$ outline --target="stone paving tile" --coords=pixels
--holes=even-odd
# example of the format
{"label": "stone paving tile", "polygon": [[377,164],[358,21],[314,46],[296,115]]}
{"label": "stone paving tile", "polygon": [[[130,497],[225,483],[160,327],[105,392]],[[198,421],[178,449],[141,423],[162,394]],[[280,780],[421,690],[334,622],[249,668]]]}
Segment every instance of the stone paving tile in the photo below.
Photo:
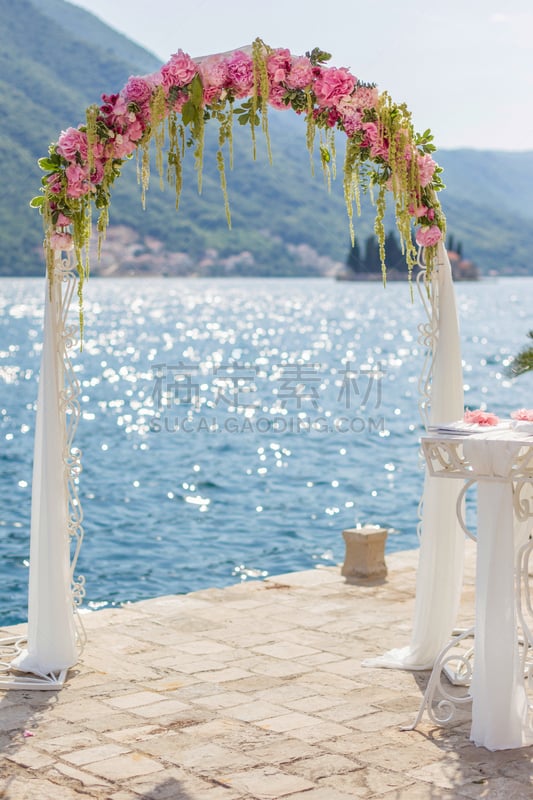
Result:
{"label": "stone paving tile", "polygon": [[142,754],[138,753],[127,753],[115,757],[91,763],[86,765],[86,769],[111,781],[120,781],[127,780],[142,775],[163,771],[165,768],[161,763]]}
{"label": "stone paving tile", "polygon": [[187,712],[189,708],[188,704],[182,702],[178,700],[160,698],[158,702],[147,705],[143,705],[137,708],[130,710],[138,716],[148,719],[158,719],[167,718],[176,712]]}
{"label": "stone paving tile", "polygon": [[254,798],[258,800],[275,800],[299,792],[314,788],[311,782],[296,776],[291,775],[272,767],[268,767],[261,769],[252,769],[245,771],[232,773],[217,777],[223,784],[250,794]]}
{"label": "stone paving tile", "polygon": [[33,737],[33,741],[38,748],[52,754],[72,751],[73,747],[78,748],[88,747],[99,743],[99,739],[97,735],[94,731],[83,731],[75,733],[71,733],[53,738],[49,736],[43,740],[39,737]]}
{"label": "stone paving tile", "polygon": [[283,767],[287,764],[298,759],[321,756],[321,749],[305,742],[278,734],[274,735],[272,734],[267,738],[252,745],[248,744],[244,746],[244,751],[258,763],[266,763]]}
{"label": "stone paving tile", "polygon": [[88,790],[94,795],[104,791],[108,792],[113,790],[112,784],[100,777],[89,773],[85,771],[60,762],[56,762],[53,768],[47,769],[46,774],[52,782],[61,783],[66,777],[69,781],[73,781]]}
{"label": "stone paving tile", "polygon": [[387,792],[393,789],[397,790],[413,783],[412,777],[396,772],[389,772],[385,770],[370,768],[365,768],[350,772],[330,775],[319,779],[318,783],[322,786],[330,786],[341,791],[350,792],[353,797],[381,797]]}
{"label": "stone paving tile", "polygon": [[303,777],[315,782],[324,777],[334,775],[339,775],[353,772],[359,769],[364,769],[363,765],[351,759],[339,755],[335,756],[328,754],[324,754],[315,757],[299,759],[293,761],[289,764],[284,765],[284,770]]}
{"label": "stone paving tile", "polygon": [[124,754],[129,753],[129,749],[113,743],[99,745],[94,747],[86,747],[62,754],[62,759],[72,764],[79,766],[88,764]]}
{"label": "stone paving tile", "polygon": [[5,800],[60,800],[87,800],[88,796],[85,792],[81,793],[71,788],[65,784],[61,784],[60,795],[59,795],[57,783],[26,775],[24,776],[18,776],[7,782],[3,788],[3,794],[0,796]]}
{"label": "stone paving tile", "polygon": [[267,718],[257,723],[261,727],[270,730],[280,732],[297,731],[310,726],[314,726],[318,723],[315,717],[296,712],[292,712]]}
{"label": "stone paving tile", "polygon": [[319,788],[313,789],[303,792],[294,793],[289,796],[291,800],[353,800],[353,794],[346,794],[348,793],[338,791],[330,787]]}
{"label": "stone paving tile", "polygon": [[286,708],[269,703],[265,701],[259,701],[255,699],[250,702],[225,709],[225,715],[241,720],[250,722],[263,720],[269,717],[286,715]]}
{"label": "stone paving tile", "polygon": [[236,793],[220,785],[215,785],[210,781],[191,774],[179,767],[166,768],[165,773],[159,773],[154,776],[146,776],[131,781],[129,786],[135,793],[136,800],[139,796],[148,800],[194,800],[238,800],[242,797],[241,793]]}
{"label": "stone paving tile", "polygon": [[200,705],[215,709],[219,709],[238,706],[249,701],[249,696],[243,692],[221,692],[216,694],[211,694],[207,696],[200,697],[195,699],[195,702]]}
{"label": "stone paving tile", "polygon": [[350,728],[336,723],[317,720],[314,725],[290,731],[290,735],[297,738],[310,743],[326,743],[328,740],[342,736],[350,732]]}
{"label": "stone paving tile", "polygon": [[39,752],[36,748],[29,746],[24,746],[14,752],[5,753],[5,758],[27,768],[34,770],[40,770],[53,764],[55,759],[46,754]]}

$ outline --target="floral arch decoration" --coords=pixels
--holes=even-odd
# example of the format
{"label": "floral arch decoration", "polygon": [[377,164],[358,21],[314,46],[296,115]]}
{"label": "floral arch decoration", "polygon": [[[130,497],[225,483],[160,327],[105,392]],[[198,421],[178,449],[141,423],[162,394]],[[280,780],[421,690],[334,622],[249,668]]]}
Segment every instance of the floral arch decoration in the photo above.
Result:
{"label": "floral arch decoration", "polygon": [[180,50],[159,71],[143,77],[131,77],[118,94],[103,95],[103,104],[88,107],[85,124],[64,130],[39,163],[44,172],[42,193],[30,202],[44,214],[46,256],[49,276],[53,268],[55,250],[74,250],[81,288],[88,273],[88,251],[93,203],[98,211],[99,252],[108,222],[112,186],[125,162],[136,151],[143,206],[150,175],[150,144],[155,142],[156,161],[161,183],[165,172],[163,149],[167,140],[166,177],[175,187],[178,208],[182,183],[182,163],[188,149],[193,151],[201,192],[205,124],[212,119],[219,125],[217,162],[229,227],[231,222],[225,179],[226,159],[232,167],[232,133],[234,120],[249,126],[255,155],[258,128],[265,134],[269,156],[268,107],[293,110],[306,118],[306,143],[312,159],[317,130],[321,165],[328,178],[334,170],[334,131],[340,130],[347,136],[343,173],[343,185],[353,245],[353,209],[360,213],[360,190],[372,190],[376,205],[375,231],[379,241],[382,267],[385,278],[384,214],[388,195],[392,195],[397,226],[409,273],[418,257],[411,235],[413,224],[417,227],[416,243],[426,248],[426,262],[432,266],[438,242],[444,238],[445,221],[436,193],[442,188],[441,171],[430,154],[435,150],[429,130],[416,135],[407,106],[394,104],[387,93],[379,94],[375,85],[361,82],[345,68],[327,67],[330,55],[316,48],[304,56],[294,56],[286,49],[272,49],[258,39],[249,48],[196,60]]}
{"label": "floral arch decoration", "polygon": [[[60,688],[68,669],[76,663],[85,638],[79,615],[72,613],[85,597],[84,577],[75,577],[75,567],[83,536],[83,515],[78,495],[81,455],[73,442],[80,413],[79,386],[68,355],[79,332],[67,319],[76,284],[80,302],[80,332],[83,336],[82,287],[89,270],[88,255],[93,205],[98,211],[99,249],[108,224],[112,185],[119,176],[123,162],[135,153],[143,204],[149,181],[151,140],[155,145],[160,182],[165,175],[175,186],[177,207],[182,185],[182,164],[187,151],[192,151],[201,189],[205,123],[213,119],[219,126],[217,161],[228,223],[232,225],[225,182],[226,158],[232,166],[232,133],[234,120],[250,128],[254,154],[258,130],[264,132],[270,156],[267,107],[291,108],[306,119],[308,148],[312,158],[317,131],[321,164],[329,180],[335,169],[334,131],[341,130],[347,137],[342,180],[353,242],[353,208],[359,212],[361,191],[369,190],[375,198],[375,225],[385,279],[384,218],[387,196],[391,197],[409,275],[418,258],[411,231],[416,227],[415,242],[424,250],[424,278],[431,277],[422,293],[429,321],[419,328],[427,353],[420,382],[421,406],[426,424],[462,416],[462,380],[459,338],[450,267],[444,247],[445,221],[436,193],[442,188],[441,171],[430,154],[435,150],[429,130],[416,135],[406,105],[396,105],[386,93],[379,94],[375,86],[358,81],[346,68],[326,67],[329,55],[317,49],[303,56],[293,56],[287,49],[272,49],[258,39],[248,48],[195,60],[180,50],[156,74],[130,78],[120,93],[103,96],[103,104],[88,107],[85,124],[64,130],[39,163],[44,172],[41,193],[30,202],[43,213],[48,283],[35,432],[27,637],[12,640],[14,659],[0,662],[1,687]],[[446,527],[450,509],[455,513],[456,498],[433,491],[425,494],[422,528],[430,528],[433,545],[420,554],[437,567],[429,572],[427,592],[437,583],[445,589],[451,582],[447,566],[458,561],[445,549],[459,546]],[[434,627],[431,620],[414,635],[426,640]],[[423,610],[428,603],[427,593],[416,600]],[[166,171],[163,153],[167,140]]]}

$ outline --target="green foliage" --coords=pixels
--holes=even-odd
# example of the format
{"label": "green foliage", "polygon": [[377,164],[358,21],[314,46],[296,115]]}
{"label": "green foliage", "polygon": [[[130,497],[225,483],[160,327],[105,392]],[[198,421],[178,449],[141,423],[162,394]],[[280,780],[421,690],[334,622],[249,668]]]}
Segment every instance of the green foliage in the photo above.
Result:
{"label": "green foliage", "polygon": [[[511,367],[511,374],[517,376],[533,370],[533,345],[526,347],[521,351],[518,354],[513,360]],[[528,333],[528,337],[533,340],[533,330]]]}

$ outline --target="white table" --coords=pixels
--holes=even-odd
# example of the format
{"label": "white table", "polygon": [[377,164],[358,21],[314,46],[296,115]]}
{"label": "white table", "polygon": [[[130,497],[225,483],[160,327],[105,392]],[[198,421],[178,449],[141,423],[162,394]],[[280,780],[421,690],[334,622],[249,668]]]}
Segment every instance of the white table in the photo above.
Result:
{"label": "white table", "polygon": [[[533,641],[524,609],[531,611],[529,592],[528,561],[533,549],[533,542],[529,541],[533,526],[533,436],[503,426],[465,435],[436,431],[422,437],[422,446],[430,474],[438,478],[463,479],[466,483],[457,505],[460,520],[467,533],[462,516],[464,493],[474,482],[478,486],[477,531],[476,603],[473,656],[473,671],[468,698],[472,700],[472,724],[471,739],[477,744],[492,750],[513,748],[533,744],[533,732],[524,677],[525,656]],[[446,647],[434,667],[424,705],[429,707],[433,699],[429,696],[439,682],[438,675],[446,659],[450,645]],[[524,645],[521,658],[517,634],[517,621],[522,628]]]}

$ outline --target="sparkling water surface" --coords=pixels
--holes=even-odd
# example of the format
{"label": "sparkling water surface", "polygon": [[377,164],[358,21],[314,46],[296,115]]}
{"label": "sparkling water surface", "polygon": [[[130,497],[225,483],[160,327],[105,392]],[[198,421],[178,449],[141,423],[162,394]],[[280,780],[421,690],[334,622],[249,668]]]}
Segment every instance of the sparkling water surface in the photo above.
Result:
{"label": "sparkling water surface", "polygon": [[[179,593],[343,561],[342,529],[360,523],[378,523],[391,529],[388,551],[417,547],[417,512],[423,477],[419,455],[418,377],[423,357],[416,326],[425,318],[422,305],[405,284],[338,283],[324,279],[140,279],[125,280],[91,279],[85,290],[85,330],[83,351],[73,353],[73,365],[81,385],[82,417],[75,442],[84,451],[79,493],[84,511],[85,538],[77,568],[87,579],[86,607],[92,609],[164,594]],[[26,620],[33,437],[45,285],[41,279],[0,279],[0,286],[0,625]],[[524,346],[532,324],[533,278],[501,278],[456,286],[463,345],[465,401],[469,408],[486,407],[504,417],[517,407],[533,407],[533,374],[511,380],[505,371],[511,356]]]}

